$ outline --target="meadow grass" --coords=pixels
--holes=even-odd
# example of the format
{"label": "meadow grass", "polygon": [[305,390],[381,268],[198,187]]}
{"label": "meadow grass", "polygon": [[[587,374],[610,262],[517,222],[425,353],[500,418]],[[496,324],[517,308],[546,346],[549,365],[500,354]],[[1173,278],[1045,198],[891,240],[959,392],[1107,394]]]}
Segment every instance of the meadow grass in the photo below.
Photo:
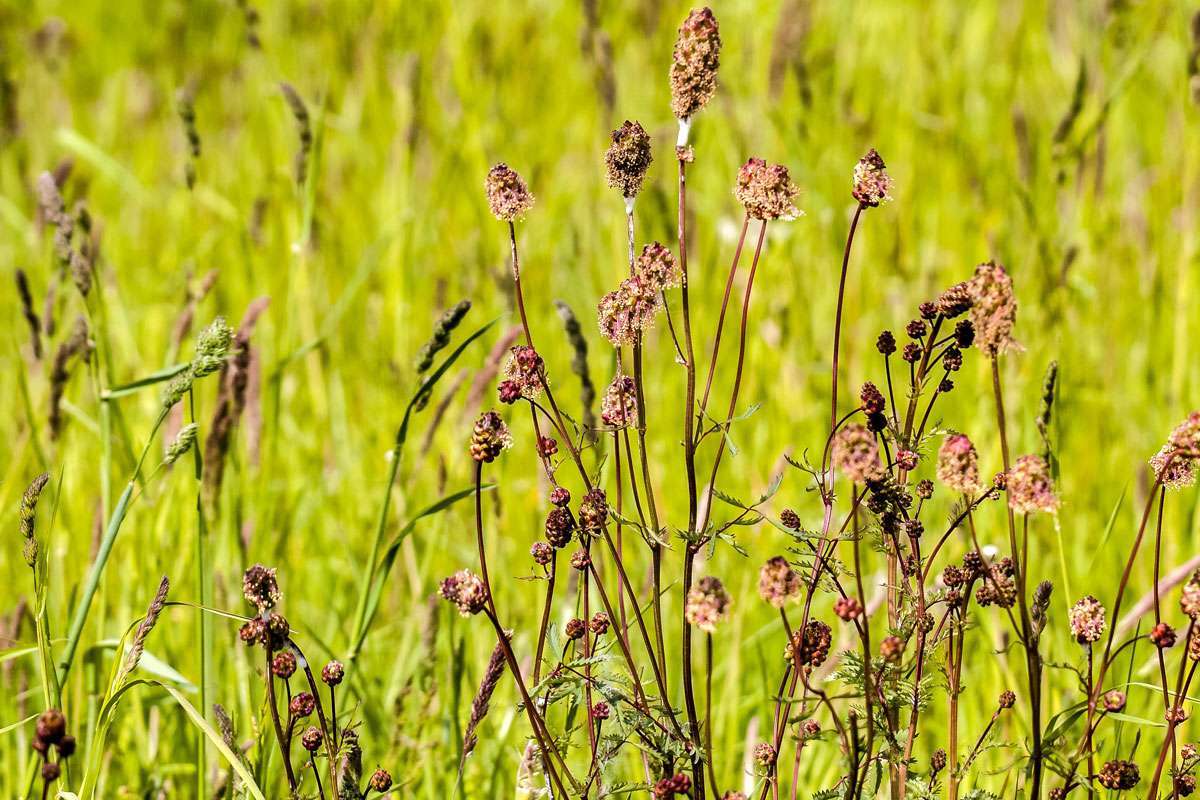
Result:
{"label": "meadow grass", "polygon": [[[473,305],[453,344],[495,319],[439,382],[427,408],[413,417],[384,526],[386,542],[431,503],[473,484],[467,444],[475,413],[494,404],[494,380],[474,399],[470,387],[498,340],[517,326],[505,227],[491,218],[481,188],[489,166],[503,160],[522,172],[539,202],[519,230],[528,316],[560,404],[576,415],[580,396],[555,298],[574,308],[590,346],[591,378],[602,388],[614,372],[615,352],[596,333],[595,304],[626,273],[627,247],[622,201],[602,180],[609,130],[637,118],[653,138],[655,158],[637,206],[638,241],[674,241],[676,204],[667,64],[684,6],[651,3],[260,4],[254,24],[239,3],[31,3],[0,7],[5,85],[0,178],[0,264],[25,271],[38,315],[53,284],[57,331],[35,360],[15,283],[0,296],[7,320],[0,385],[8,398],[0,505],[10,544],[0,550],[0,610],[5,614],[0,704],[0,795],[27,792],[33,725],[53,681],[36,648],[39,599],[16,532],[20,495],[37,473],[48,472],[36,529],[45,557],[44,640],[61,658],[94,554],[161,408],[160,384],[102,400],[103,393],[190,359],[196,333],[220,314],[235,328],[256,298],[270,298],[254,331],[255,397],[236,429],[221,489],[207,511],[188,457],[140,483],[87,617],[60,701],[82,746],[107,726],[102,752],[80,752],[65,784],[76,791],[89,762],[98,765],[97,797],[210,794],[228,766],[181,700],[218,728],[213,702],[228,710],[264,789],[285,786],[263,712],[259,658],[238,642],[238,621],[197,612],[197,604],[247,615],[240,574],[255,561],[278,567],[288,619],[313,664],[348,658],[399,424],[421,380],[412,364],[442,310],[467,297]],[[936,3],[718,3],[723,52],[718,92],[692,131],[698,159],[688,175],[691,292],[698,348],[706,351],[741,215],[732,191],[737,168],[752,154],[789,166],[806,217],[771,229],[758,278],[739,410],[758,410],[734,426],[719,489],[754,498],[787,470],[766,514],[794,506],[808,525],[820,520],[819,500],[782,457],[819,449],[828,431],[829,344],[855,162],[869,146],[886,155],[895,201],[869,213],[855,241],[841,343],[842,396],[878,375],[874,341],[880,328],[901,330],[916,306],[991,257],[1007,265],[1017,286],[1020,352],[1002,361],[1012,452],[1041,451],[1037,418],[1046,366],[1059,363],[1051,439],[1063,509],[1033,526],[1028,573],[1056,582],[1043,648],[1056,662],[1082,662],[1066,624],[1068,606],[1088,591],[1110,606],[1151,485],[1145,463],[1200,395],[1194,351],[1200,161],[1189,81],[1190,10],[1178,4]],[[440,579],[476,559],[470,501],[418,520],[400,546],[338,710],[357,725],[368,771],[382,764],[409,796],[443,798],[455,791],[461,739],[496,638],[430,600]],[[777,614],[755,598],[759,565],[786,543],[766,524],[738,533],[747,556],[721,548],[703,571],[721,575],[735,602],[714,670],[713,752],[724,787],[741,788],[745,752],[766,733],[784,636]],[[526,552],[542,530],[547,488],[528,449],[489,465],[483,504],[498,601],[519,653],[533,652],[541,599]],[[51,231],[40,223],[34,181],[68,159],[67,208],[84,199],[100,244],[88,303],[57,273]],[[981,616],[965,677],[960,726],[969,740],[985,727],[1001,688],[1022,693],[1024,661],[1002,616]],[[458,789],[471,798],[511,793],[527,731],[511,679],[501,680]],[[1145,777],[1154,764],[1161,724],[1156,665],[1145,649],[1129,664],[1129,720],[1104,732],[1105,752],[1135,752]],[[137,686],[106,721],[104,702],[122,647],[167,575],[171,598],[147,640],[137,675],[172,687]],[[994,425],[988,360],[972,358],[937,411],[947,427],[972,431]],[[684,378],[662,324],[647,336],[648,406],[678,431]],[[1008,797],[1029,734],[1019,714],[1002,719],[970,782]],[[48,426],[52,357],[80,313],[89,319],[95,355],[71,369],[57,439]],[[1161,559],[1166,573],[1196,557],[1196,493],[1168,496]],[[648,451],[664,519],[687,518],[677,436],[657,435]],[[833,784],[843,769],[830,738],[803,765],[801,797]],[[304,100],[313,133],[304,182],[297,182],[298,128],[280,83]],[[1073,674],[1051,664],[1044,718],[1079,701]],[[938,746],[945,703],[930,707],[913,751],[923,765]],[[981,541],[1006,548],[1005,514],[997,503],[977,515]],[[196,383],[194,402],[202,442],[217,401],[217,380]],[[208,271],[218,272],[182,341],[172,332]],[[189,85],[200,154],[193,157],[176,95]],[[1150,589],[1151,562],[1136,561],[1126,611]],[[998,440],[977,437],[984,474],[1002,469]],[[679,691],[679,658],[671,651],[668,683]],[[152,471],[169,437],[150,442]],[[513,431],[529,439],[528,420],[513,414]],[[680,615],[677,583],[664,616]],[[166,419],[171,435],[190,414]]]}

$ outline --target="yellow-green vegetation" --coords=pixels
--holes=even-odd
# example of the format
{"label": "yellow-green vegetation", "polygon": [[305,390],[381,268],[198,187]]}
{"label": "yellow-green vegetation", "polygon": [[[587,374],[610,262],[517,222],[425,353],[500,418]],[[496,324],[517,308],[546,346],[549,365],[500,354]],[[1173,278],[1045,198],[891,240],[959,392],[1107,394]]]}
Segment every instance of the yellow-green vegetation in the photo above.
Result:
{"label": "yellow-green vegetation", "polygon": [[[659,240],[678,253],[676,131],[667,69],[686,5],[653,2],[354,2],[350,0],[0,1],[0,305],[8,322],[0,342],[0,438],[0,753],[2,797],[287,797],[290,765],[303,797],[332,796],[348,746],[302,748],[298,721],[286,765],[263,687],[272,684],[287,728],[287,699],[310,689],[302,668],[285,685],[262,674],[282,640],[260,632],[248,647],[238,632],[274,606],[243,598],[243,571],[257,562],[276,569],[284,612],[337,728],[358,734],[364,788],[379,765],[403,797],[510,797],[518,788],[530,723],[483,615],[464,618],[436,596],[442,578],[478,564],[475,505],[478,501],[497,613],[531,689],[546,585],[528,550],[544,533],[551,484],[537,457],[528,403],[498,404],[508,347],[524,342],[510,262],[509,228],[489,211],[483,179],[498,161],[519,171],[537,200],[516,227],[525,312],[565,428],[585,419],[559,300],[575,312],[587,343],[589,376],[601,396],[618,368],[618,351],[599,334],[596,305],[630,273],[625,207],[604,176],[611,131],[630,118],[646,127],[654,157],[635,207],[636,249]],[[723,46],[716,94],[691,123],[686,208],[690,316],[701,388],[743,213],[733,186],[750,156],[787,166],[804,217],[770,225],[754,281],[736,412],[695,454],[702,488],[724,441],[717,491],[746,501],[779,490],[698,555],[694,575],[719,575],[734,603],[711,637],[695,633],[691,663],[711,776],[701,789],[828,798],[845,796],[848,758],[827,708],[797,700],[776,768],[754,766],[754,745],[770,739],[787,635],[778,611],[758,598],[759,569],[769,556],[788,555],[807,578],[828,498],[844,517],[857,493],[842,470],[832,488],[787,462],[820,464],[830,428],[830,366],[855,163],[872,147],[886,159],[893,200],[861,215],[848,264],[840,339],[839,412],[851,412],[865,380],[886,385],[875,338],[889,328],[901,342],[919,307],[990,259],[1005,264],[1016,288],[1018,346],[998,360],[1011,456],[1049,453],[1058,513],[1029,515],[1023,565],[1028,600],[1041,579],[1054,582],[1041,641],[1041,726],[1047,743],[1040,796],[1066,784],[1083,730],[1088,661],[1068,611],[1089,593],[1107,609],[1117,651],[1103,685],[1129,697],[1097,730],[1093,771],[1118,782],[1117,758],[1137,762],[1146,792],[1165,736],[1174,735],[1157,791],[1168,793],[1196,723],[1168,730],[1153,628],[1153,575],[1163,575],[1161,616],[1178,630],[1179,645],[1163,651],[1171,684],[1189,643],[1179,592],[1198,556],[1196,489],[1161,492],[1148,462],[1200,399],[1200,254],[1200,31],[1186,3],[850,2],[716,2]],[[687,373],[662,315],[642,340],[648,437],[616,453],[610,433],[583,448],[581,462],[615,502],[619,469],[653,486],[662,538],[663,679],[683,729],[688,727],[681,624],[690,499],[684,465]],[[961,762],[988,728],[957,796],[1031,796],[1032,716],[1019,606],[971,608],[957,711]],[[944,643],[922,665],[928,692],[907,769],[898,764],[906,743],[874,741],[876,764],[853,771],[862,795],[947,796],[947,771],[930,780],[930,758],[949,743]],[[1003,468],[990,360],[974,348],[933,411],[913,479],[932,478],[943,432],[963,431],[976,443],[983,484]],[[587,789],[648,795],[648,784],[704,764],[680,749],[671,765],[635,734]],[[823,584],[811,613],[834,626],[830,663],[819,675],[843,718],[866,713],[843,653],[861,646]],[[887,620],[885,544],[874,518],[860,520],[873,649],[896,631],[913,648],[912,620]],[[701,429],[726,422],[755,222],[736,276],[711,403]],[[589,776],[588,709],[567,695],[548,712],[576,778]],[[567,566],[573,546],[562,552],[543,676],[558,665],[581,574]],[[469,448],[477,416],[501,409],[516,443],[478,476]],[[984,556],[1011,554],[1004,496],[978,504],[970,519]],[[38,715],[61,708],[76,748],[49,782],[34,743],[58,741]],[[653,618],[650,550],[630,524],[623,538],[632,588]],[[923,556],[962,505],[941,485],[925,504]],[[471,306],[451,327],[429,364],[417,363],[443,312],[465,299]],[[458,771],[476,690],[497,683],[468,758]],[[930,598],[941,570],[975,549],[963,527],[930,565]],[[657,719],[667,720],[640,633],[628,635]],[[586,490],[560,435],[557,474],[579,502]],[[824,568],[853,584],[853,543],[843,542]],[[320,668],[336,658],[347,671],[331,710]],[[595,670],[628,675],[611,632]],[[792,768],[795,737],[811,714],[823,727]],[[606,548],[592,551],[614,604],[621,591]],[[891,357],[897,403],[905,407],[908,365]],[[785,507],[814,538],[788,535]],[[35,511],[22,495],[45,472]],[[1001,690],[1016,692],[1014,710],[996,711]],[[627,476],[621,518],[635,519]],[[679,334],[679,291],[666,298]],[[1057,362],[1050,414],[1044,380]],[[737,515],[718,499],[713,520]]]}

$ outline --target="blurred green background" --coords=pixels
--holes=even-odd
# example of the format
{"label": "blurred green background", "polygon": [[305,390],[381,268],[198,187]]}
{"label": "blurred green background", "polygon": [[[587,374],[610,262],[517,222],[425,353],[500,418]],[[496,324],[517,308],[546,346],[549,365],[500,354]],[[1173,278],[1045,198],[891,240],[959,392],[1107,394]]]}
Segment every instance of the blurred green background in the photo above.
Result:
{"label": "blurred green background", "polygon": [[[254,560],[279,566],[287,614],[313,653],[344,655],[388,466],[384,458],[415,382],[412,360],[442,308],[469,297],[468,330],[500,317],[434,394],[447,412],[427,444],[431,410],[418,417],[400,471],[391,526],[469,480],[470,384],[504,330],[514,324],[505,227],[488,214],[481,187],[488,166],[502,159],[524,174],[539,202],[519,230],[530,319],[562,404],[577,415],[580,397],[554,299],[573,307],[590,342],[592,379],[602,388],[613,374],[614,353],[595,331],[595,303],[625,271],[622,201],[602,180],[608,132],[627,118],[641,121],[655,141],[655,161],[637,208],[638,240],[674,242],[675,187],[667,67],[684,4],[653,2],[119,2],[0,3],[0,262],[5,273],[0,388],[10,411],[0,419],[0,525],[12,532],[0,553],[0,646],[29,645],[33,628],[8,625],[33,588],[16,533],[18,497],[43,469],[63,481],[55,515],[40,518],[49,558],[48,620],[60,639],[111,495],[131,471],[119,452],[104,475],[96,387],[81,366],[67,385],[63,435],[52,442],[47,430],[49,355],[83,305],[69,282],[56,281],[49,234],[38,225],[33,179],[70,158],[67,202],[85,201],[101,237],[98,288],[109,314],[96,356],[105,385],[125,384],[174,361],[172,331],[190,289],[211,269],[220,275],[195,314],[198,326],[220,313],[236,324],[253,297],[271,298],[253,338],[262,390],[238,431],[212,533],[216,606],[241,611],[239,572]],[[1056,580],[1049,645],[1059,662],[1080,661],[1064,625],[1067,605],[1088,590],[1110,604],[1147,487],[1145,461],[1197,399],[1198,112],[1189,87],[1191,6],[1174,2],[931,2],[714,2],[724,44],[717,96],[692,126],[697,158],[689,174],[692,292],[699,350],[706,352],[741,214],[731,192],[737,168],[750,155],[785,163],[802,189],[800,221],[771,226],[750,321],[751,344],[741,407],[762,406],[732,434],[741,452],[726,461],[719,487],[742,497],[764,488],[789,454],[821,447],[839,260],[851,211],[850,170],[868,146],[880,150],[896,182],[894,202],[865,214],[851,265],[843,346],[843,394],[882,374],[872,345],[880,328],[900,330],[918,305],[989,257],[1007,264],[1018,287],[1020,353],[1004,362],[1014,452],[1040,450],[1034,419],[1047,363],[1059,361],[1060,393],[1051,434],[1061,470],[1062,514],[1036,523],[1033,575]],[[446,797],[452,787],[461,725],[493,641],[482,620],[460,620],[427,601],[442,576],[476,561],[467,505],[425,521],[404,545],[358,670],[355,704],[368,764],[389,766],[410,797]],[[145,609],[162,574],[171,576],[173,599],[194,601],[195,485],[187,468],[154,481],[126,520],[84,635],[87,668],[74,672],[63,703],[82,740],[112,653],[95,644],[118,637]],[[786,543],[766,525],[740,533],[749,559],[723,548],[701,571],[723,576],[738,611],[719,637],[715,749],[724,783],[737,786],[745,744],[766,726],[783,638],[777,618],[754,597],[758,564]],[[110,738],[102,797],[193,796],[195,732],[173,703],[150,690],[130,697]],[[528,548],[543,524],[545,484],[526,445],[488,471],[501,487],[486,500],[494,575],[529,576]],[[647,345],[652,465],[666,517],[681,525],[680,418],[683,376],[661,325]],[[463,782],[468,797],[508,795],[525,730],[506,678]],[[943,424],[977,438],[986,474],[1000,469],[986,363],[972,354],[942,410]],[[231,710],[242,739],[255,737],[259,682],[230,621],[215,621],[215,699]],[[966,674],[964,739],[981,730],[999,688],[1024,681],[1019,655],[980,658]],[[198,681],[196,612],[172,608],[151,636],[149,650],[194,685]],[[313,115],[312,247],[302,246],[306,196],[294,179],[297,128],[278,87],[292,83]],[[0,728],[41,710],[35,658],[6,657],[0,677]],[[59,332],[35,361],[12,278],[15,268],[27,271],[38,310],[54,284]],[[539,584],[505,579],[496,597],[521,653],[530,654]],[[1163,563],[1170,569],[1196,554],[1195,492],[1170,495]],[[21,793],[30,726],[0,733],[0,795]],[[189,149],[174,96],[191,85],[201,146],[194,189],[184,182]],[[153,388],[119,401],[135,447],[148,436],[159,397]],[[815,526],[821,508],[791,469],[770,513],[790,505]],[[830,740],[807,760],[812,789],[828,785],[840,767]],[[1050,713],[1078,699],[1073,675],[1050,670]],[[1000,544],[1004,518],[998,506],[980,514],[981,537]],[[999,616],[980,625],[979,650],[1004,646]],[[1157,714],[1153,692],[1131,689],[1131,713]],[[1149,588],[1149,560],[1136,565],[1131,601]],[[215,380],[197,396],[203,437]],[[1026,736],[1015,716],[1001,735],[1014,743]],[[994,750],[983,763],[1001,769],[1013,751]],[[926,732],[917,754],[945,744]],[[1104,526],[1125,491],[1110,539]],[[437,620],[436,659],[425,648]]]}

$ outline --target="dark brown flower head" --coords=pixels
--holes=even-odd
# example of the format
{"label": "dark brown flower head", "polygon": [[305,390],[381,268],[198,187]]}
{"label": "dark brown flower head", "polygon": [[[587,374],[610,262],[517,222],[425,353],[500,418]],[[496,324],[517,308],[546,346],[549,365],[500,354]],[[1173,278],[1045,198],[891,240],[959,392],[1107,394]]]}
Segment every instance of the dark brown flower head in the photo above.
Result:
{"label": "dark brown flower head", "polygon": [[550,458],[558,453],[558,444],[557,440],[549,436],[539,436],[537,440],[537,451],[540,457],[545,458]]}
{"label": "dark brown flower head", "polygon": [[644,246],[635,264],[636,271],[647,279],[650,285],[659,291],[663,291],[680,286],[682,281],[682,271],[670,250],[664,245],[658,242],[653,242]]}
{"label": "dark brown flower head", "polygon": [[921,479],[916,485],[916,493],[918,497],[924,500],[928,500],[933,496],[934,488],[933,482],[927,479]]}
{"label": "dark brown flower head", "polygon": [[924,301],[917,308],[922,319],[931,321],[937,318],[938,314],[938,306],[934,302]]}
{"label": "dark brown flower head", "polygon": [[939,481],[952,490],[964,494],[973,494],[981,489],[977,452],[969,437],[963,434],[949,434],[939,450],[936,474]]}
{"label": "dark brown flower head", "polygon": [[681,120],[687,120],[707,104],[715,92],[721,44],[717,21],[711,9],[705,7],[691,11],[681,26],[674,47],[670,72],[671,106],[674,115]]}
{"label": "dark brown flower head", "polygon": [[546,566],[553,560],[554,548],[546,541],[539,540],[533,543],[530,550],[530,553],[535,563],[541,566]]}
{"label": "dark brown flower head", "polygon": [[1136,786],[1140,780],[1140,775],[1138,767],[1134,762],[1125,760],[1112,760],[1105,763],[1100,769],[1097,775],[1098,782],[1107,789],[1120,791],[1130,789]]}
{"label": "dark brown flower head", "polygon": [[306,751],[313,753],[320,749],[323,741],[321,732],[316,726],[309,726],[303,733],[301,737],[301,744]]}
{"label": "dark brown flower head", "polygon": [[1002,265],[990,261],[977,266],[975,274],[967,283],[972,301],[970,312],[978,346],[990,359],[1017,347],[1012,335],[1016,317],[1016,304],[1012,280]]}
{"label": "dark brown flower head", "polygon": [[488,411],[481,415],[474,426],[470,443],[470,452],[473,459],[480,463],[489,463],[495,460],[501,452],[512,445],[512,437],[505,423],[498,413],[494,411]]}
{"label": "dark brown flower head", "polygon": [[954,285],[945,290],[939,297],[936,304],[937,312],[946,318],[951,319],[960,316],[970,310],[973,301],[970,284],[966,281]]}
{"label": "dark brown flower head", "polygon": [[552,490],[549,497],[550,503],[557,507],[565,507],[570,503],[571,497],[569,490],[560,486]]}
{"label": "dark brown flower head", "polygon": [[881,656],[887,661],[893,663],[898,663],[902,658],[904,650],[904,642],[897,636],[893,635],[889,635],[882,640],[880,647]]}
{"label": "dark brown flower head", "polygon": [[601,419],[608,426],[618,429],[638,425],[638,411],[636,399],[636,386],[633,378],[619,373],[610,384],[605,393],[601,406]]}
{"label": "dark brown flower head", "polygon": [[1106,627],[1105,611],[1103,607],[1095,597],[1088,595],[1076,602],[1072,607],[1069,614],[1070,626],[1072,633],[1080,644],[1089,644],[1097,642],[1101,637]]}
{"label": "dark brown flower head", "polygon": [[520,219],[533,206],[534,198],[521,176],[504,163],[498,163],[488,172],[485,182],[485,190],[491,213],[499,220],[510,222]]}
{"label": "dark brown flower head", "polygon": [[295,654],[290,650],[282,650],[274,655],[271,666],[272,673],[277,677],[285,680],[290,678],[296,672],[297,666],[297,662]]}
{"label": "dark brown flower head", "polygon": [[739,170],[734,193],[750,217],[759,220],[792,220],[803,214],[794,204],[799,188],[791,182],[787,168],[779,164],[768,164],[764,159],[750,158]]}
{"label": "dark brown flower head", "polygon": [[623,197],[629,199],[636,197],[642,187],[645,175],[652,161],[651,139],[639,122],[626,120],[620,127],[612,132],[611,137],[612,142],[605,155],[608,185],[621,191]]}
{"label": "dark brown flower head", "polygon": [[38,717],[35,728],[36,737],[49,745],[58,744],[66,734],[66,720],[62,712],[56,709],[49,709]]}
{"label": "dark brown flower head", "polygon": [[939,748],[931,755],[930,764],[930,769],[933,774],[937,774],[945,768],[947,764],[947,752],[943,749]]}
{"label": "dark brown flower head", "polygon": [[920,319],[915,319],[906,324],[906,334],[913,339],[920,339],[928,334],[929,328],[926,322]]}
{"label": "dark brown flower head", "polygon": [[591,563],[590,556],[586,550],[580,549],[571,554],[570,564],[572,568],[578,571],[583,571],[587,570]]}
{"label": "dark brown flower head", "polygon": [[1173,779],[1175,792],[1182,797],[1187,797],[1194,793],[1197,785],[1197,780],[1196,776],[1190,773],[1176,773]]}
{"label": "dark brown flower head", "polygon": [[515,384],[521,396],[531,400],[539,396],[542,391],[544,383],[544,365],[543,360],[534,348],[527,345],[521,345],[512,348],[504,370],[507,381]]}
{"label": "dark brown flower head", "polygon": [[574,518],[567,508],[556,507],[549,512],[545,525],[545,531],[546,541],[552,546],[560,549],[566,546],[571,540],[575,526]]}
{"label": "dark brown flower head", "polygon": [[788,562],[783,556],[775,556],[768,560],[760,570],[758,589],[760,596],[768,603],[776,608],[782,608],[788,601],[797,597],[801,590],[801,579]]}
{"label": "dark brown flower head", "polygon": [[369,781],[368,785],[371,790],[381,793],[387,792],[392,787],[392,778],[388,771],[380,768],[373,773]]}
{"label": "dark brown flower head", "polygon": [[886,356],[895,353],[897,348],[896,339],[890,330],[884,330],[879,335],[877,339],[876,346],[877,350],[882,354]]}
{"label": "dark brown flower head", "polygon": [[568,639],[575,640],[582,637],[587,629],[587,625],[582,619],[576,618],[572,618],[564,625],[564,633]]}
{"label": "dark brown flower head", "polygon": [[1010,709],[1014,707],[1016,700],[1015,693],[1010,690],[1005,690],[1000,695],[998,701],[998,705],[1000,709]]}
{"label": "dark brown flower head", "polygon": [[445,579],[440,584],[439,593],[442,598],[455,604],[463,617],[479,613],[485,608],[487,600],[487,590],[482,580],[468,570],[464,569]]}
{"label": "dark brown flower head", "polygon": [[579,512],[579,523],[582,531],[595,535],[602,529],[606,522],[608,513],[606,494],[603,489],[596,487],[586,493],[580,505]]}
{"label": "dark brown flower head", "polygon": [[339,685],[342,681],[344,677],[344,666],[339,662],[334,660],[325,664],[322,670],[321,675],[322,681],[331,687]]}
{"label": "dark brown flower head", "polygon": [[74,754],[77,746],[77,742],[74,736],[68,734],[63,736],[56,747],[61,758],[67,758]]}
{"label": "dark brown flower head", "polygon": [[951,346],[946,348],[943,355],[943,365],[947,372],[955,372],[961,369],[963,361],[961,352],[957,347]]}
{"label": "dark brown flower head", "polygon": [[1117,713],[1122,711],[1125,707],[1127,699],[1125,693],[1115,689],[1107,692],[1103,695],[1103,705],[1105,710],[1110,713]]}
{"label": "dark brown flower head", "polygon": [[802,522],[797,512],[790,508],[784,508],[780,514],[780,523],[786,528],[793,531],[799,531],[802,527]]}
{"label": "dark brown flower head", "polygon": [[59,764],[51,761],[47,761],[42,764],[40,771],[43,781],[50,783],[57,780],[61,774],[61,769]]}
{"label": "dark brown flower head", "polygon": [[604,635],[608,630],[611,623],[607,613],[601,611],[594,614],[588,624],[590,630],[594,635],[599,636]]}
{"label": "dark brown flower head", "polygon": [[282,647],[287,641],[290,634],[290,625],[286,618],[276,612],[271,612],[266,621],[266,633],[269,637],[272,648],[275,649]]}
{"label": "dark brown flower head", "polygon": [[835,604],[834,609],[835,615],[844,621],[850,621],[859,618],[863,613],[863,607],[857,599],[847,596],[845,597],[839,597]]}
{"label": "dark brown flower head", "polygon": [[863,384],[860,393],[860,400],[864,411],[869,414],[878,413],[882,412],[886,407],[886,402],[882,393],[872,382],[867,382]]}
{"label": "dark brown flower head", "polygon": [[882,203],[891,200],[892,180],[887,172],[885,163],[877,151],[872,148],[857,162],[854,170],[852,196],[864,207],[877,207]]}
{"label": "dark brown flower head", "polygon": [[1038,512],[1053,513],[1057,511],[1059,502],[1054,490],[1049,467],[1040,455],[1026,455],[1017,459],[1007,474],[1008,505],[1017,513],[1027,513]]}
{"label": "dark brown flower head", "polygon": [[303,718],[311,715],[315,708],[315,698],[310,692],[300,692],[292,697],[289,703],[289,712],[293,718]]}
{"label": "dark brown flower head", "polygon": [[243,593],[247,601],[258,608],[260,612],[273,608],[281,599],[281,595],[276,578],[276,570],[259,564],[255,564],[246,570],[243,576]]}
{"label": "dark brown flower head", "polygon": [[1160,622],[1153,627],[1149,635],[1149,637],[1154,645],[1161,649],[1167,649],[1172,647],[1176,644],[1177,638],[1176,631],[1168,623]]}
{"label": "dark brown flower head", "polygon": [[955,342],[960,349],[967,349],[973,345],[975,338],[975,333],[974,326],[970,319],[961,319],[956,323],[953,335]]}
{"label": "dark brown flower head", "polygon": [[769,768],[775,761],[777,756],[777,752],[774,746],[768,742],[760,742],[752,749],[752,757],[756,765],[763,768]]}
{"label": "dark brown flower head", "polygon": [[686,597],[684,609],[685,621],[710,634],[715,630],[716,624],[727,616],[732,602],[729,594],[719,579],[712,576],[704,576],[689,591]]}
{"label": "dark brown flower head", "polygon": [[660,292],[649,277],[639,271],[623,280],[617,289],[606,294],[598,305],[597,312],[599,327],[603,336],[616,346],[632,344],[640,333],[652,326],[663,305]]}
{"label": "dark brown flower head", "polygon": [[874,435],[862,424],[849,424],[838,430],[833,439],[831,460],[834,467],[856,483],[863,484],[869,481],[882,479],[886,473],[880,457],[878,444]]}
{"label": "dark brown flower head", "polygon": [[804,628],[794,631],[785,649],[785,657],[799,666],[818,667],[822,665],[828,656],[832,643],[832,631],[826,623],[818,620],[810,620]]}

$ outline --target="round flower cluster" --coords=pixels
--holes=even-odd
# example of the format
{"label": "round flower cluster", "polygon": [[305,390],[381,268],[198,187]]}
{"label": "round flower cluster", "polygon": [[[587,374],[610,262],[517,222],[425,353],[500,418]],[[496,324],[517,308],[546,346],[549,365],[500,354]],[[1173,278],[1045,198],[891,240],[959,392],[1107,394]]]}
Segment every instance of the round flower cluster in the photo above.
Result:
{"label": "round flower cluster", "polygon": [[1089,644],[1094,643],[1100,639],[1106,627],[1105,611],[1103,607],[1095,597],[1088,595],[1076,602],[1072,607],[1069,614],[1070,626],[1072,633],[1080,644]]}
{"label": "round flower cluster", "polygon": [[634,198],[641,190],[645,175],[652,161],[651,143],[650,138],[641,124],[635,121],[626,120],[622,125],[611,133],[612,142],[604,157],[607,170],[607,181],[610,187],[619,189],[625,198]]}
{"label": "round flower cluster", "polygon": [[786,658],[800,666],[817,667],[821,666],[828,656],[832,643],[832,631],[826,623],[818,620],[810,620],[802,629],[794,631],[785,649]]}
{"label": "round flower cluster", "polygon": [[739,170],[734,193],[750,217],[759,220],[791,220],[803,214],[794,204],[795,197],[799,194],[799,188],[791,182],[787,168],[778,164],[768,164],[764,159],[750,158]]}
{"label": "round flower cluster", "polygon": [[775,556],[768,560],[760,570],[758,589],[760,596],[768,603],[776,608],[782,608],[787,601],[798,596],[801,590],[801,579],[788,562],[783,556]]}
{"label": "round flower cluster", "polygon": [[451,576],[444,579],[439,586],[439,593],[442,598],[455,604],[462,616],[468,616],[479,613],[485,608],[487,600],[487,591],[482,579],[475,575],[467,569],[463,569]]}
{"label": "round flower cluster", "polygon": [[682,283],[682,271],[670,250],[664,245],[658,242],[653,242],[644,246],[635,266],[637,273],[643,275],[650,283],[660,291],[677,287]]}
{"label": "round flower cluster", "polygon": [[868,207],[878,207],[881,203],[891,200],[890,194],[892,182],[882,158],[876,150],[872,148],[856,164],[853,175],[853,185],[852,196],[862,205]]}
{"label": "round flower cluster", "polygon": [[684,610],[686,622],[708,633],[712,633],[717,623],[726,617],[732,602],[729,594],[719,579],[712,576],[705,576],[687,593]]}
{"label": "round flower cluster", "polygon": [[1031,454],[1019,457],[1007,474],[1008,505],[1017,513],[1028,513],[1037,512],[1054,513],[1058,509],[1059,501],[1054,491],[1049,466],[1041,456]]}
{"label": "round flower cluster", "polygon": [[261,564],[255,564],[245,571],[243,577],[243,593],[247,601],[258,608],[261,613],[274,607],[282,597],[278,586],[275,569],[266,567]]}
{"label": "round flower cluster", "polygon": [[939,450],[936,474],[938,479],[950,489],[965,494],[972,494],[980,489],[980,481],[977,450],[966,434],[952,434],[947,436]]}
{"label": "round flower cluster", "polygon": [[862,484],[871,481],[881,480],[885,474],[884,466],[880,459],[878,444],[873,434],[863,425],[855,423],[841,428],[834,437],[832,445],[832,464],[856,483]]}
{"label": "round flower cluster", "polygon": [[1125,760],[1110,760],[1103,765],[1097,775],[1098,782],[1104,787],[1111,790],[1125,790],[1130,789],[1137,785],[1140,780],[1140,775],[1138,767],[1134,762]]}
{"label": "round flower cluster", "polygon": [[505,423],[498,413],[494,411],[488,411],[481,415],[474,426],[470,443],[470,452],[473,459],[480,463],[489,463],[495,460],[501,452],[512,445],[512,437]]}
{"label": "round flower cluster", "polygon": [[544,361],[533,347],[526,345],[521,345],[512,348],[504,369],[505,383],[512,386],[500,389],[503,397],[506,388],[510,389],[515,388],[517,394],[528,399],[534,399],[541,393],[544,383]]}
{"label": "round flower cluster", "polygon": [[967,283],[971,297],[971,321],[974,328],[976,341],[985,354],[992,358],[1017,346],[1012,336],[1016,315],[1016,303],[1011,278],[1002,265],[989,261],[977,266],[975,274]]}
{"label": "round flower cluster", "polygon": [[637,272],[622,281],[618,288],[604,295],[598,306],[598,320],[601,334],[615,346],[632,344],[640,333],[652,326],[657,314],[663,308],[660,290],[648,274]]}
{"label": "round flower cluster", "polygon": [[534,198],[521,176],[504,163],[498,163],[489,171],[485,180],[485,191],[491,212],[499,220],[511,222],[521,218],[533,206]]}
{"label": "round flower cluster", "polygon": [[601,418],[604,423],[614,428],[623,428],[638,425],[638,412],[636,396],[636,386],[633,378],[619,373],[608,386],[601,404]]}

